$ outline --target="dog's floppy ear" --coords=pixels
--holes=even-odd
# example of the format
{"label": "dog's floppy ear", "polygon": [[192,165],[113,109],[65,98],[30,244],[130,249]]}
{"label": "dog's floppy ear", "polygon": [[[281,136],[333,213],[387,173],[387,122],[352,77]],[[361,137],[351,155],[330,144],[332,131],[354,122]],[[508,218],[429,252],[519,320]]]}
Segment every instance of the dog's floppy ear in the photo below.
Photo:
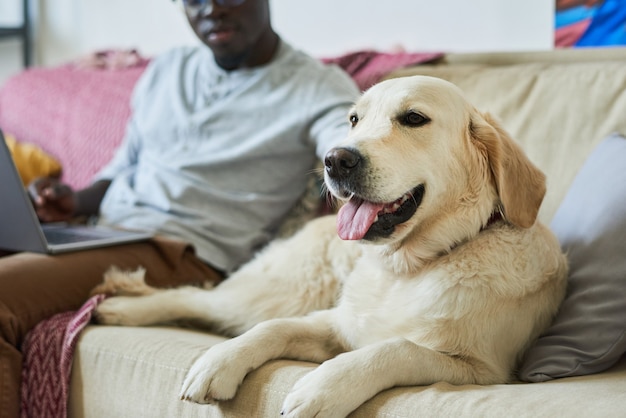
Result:
{"label": "dog's floppy ear", "polygon": [[508,222],[523,228],[529,228],[535,223],[538,212],[546,191],[546,177],[528,158],[522,149],[490,114],[486,113],[473,118],[470,124],[470,134],[473,139],[484,146],[502,206],[504,216]]}

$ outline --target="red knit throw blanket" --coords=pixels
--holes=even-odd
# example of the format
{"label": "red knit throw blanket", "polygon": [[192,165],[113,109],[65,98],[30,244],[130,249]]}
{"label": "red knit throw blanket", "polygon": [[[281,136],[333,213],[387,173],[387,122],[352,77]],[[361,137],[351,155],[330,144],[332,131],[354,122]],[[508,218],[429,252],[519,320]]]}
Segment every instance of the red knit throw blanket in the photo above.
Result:
{"label": "red knit throw blanket", "polygon": [[44,418],[65,418],[67,414],[68,391],[70,379],[73,355],[77,340],[82,329],[89,323],[95,307],[104,299],[105,295],[96,295],[88,300],[78,311],[61,313],[41,322],[28,333],[22,347],[23,359],[21,398],[21,418],[33,417]]}

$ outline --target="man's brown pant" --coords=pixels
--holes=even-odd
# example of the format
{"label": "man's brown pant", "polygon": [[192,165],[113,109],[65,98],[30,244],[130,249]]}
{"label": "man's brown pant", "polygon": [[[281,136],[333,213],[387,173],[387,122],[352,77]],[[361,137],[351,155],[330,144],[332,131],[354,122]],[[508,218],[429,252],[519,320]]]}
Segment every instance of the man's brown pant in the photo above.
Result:
{"label": "man's brown pant", "polygon": [[181,242],[162,238],[156,238],[151,241],[50,256],[30,253],[21,253],[0,257],[0,418],[19,418],[22,358],[21,347],[25,336],[37,323],[58,313],[77,309],[88,299],[90,290],[102,281],[103,274],[112,264],[124,269],[134,269],[140,266],[146,267],[146,282],[154,286],[164,287],[203,282],[208,280],[217,282],[222,279],[222,275],[196,257],[191,246]]}

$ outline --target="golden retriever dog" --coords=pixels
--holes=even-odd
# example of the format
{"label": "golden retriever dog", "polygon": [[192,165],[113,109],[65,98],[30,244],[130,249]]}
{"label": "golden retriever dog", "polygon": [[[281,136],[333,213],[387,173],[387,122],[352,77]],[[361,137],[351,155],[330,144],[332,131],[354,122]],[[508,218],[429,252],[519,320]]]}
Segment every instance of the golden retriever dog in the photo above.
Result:
{"label": "golden retriever dog", "polygon": [[187,287],[159,291],[144,284],[141,271],[132,274],[112,270],[99,290],[126,296],[108,298],[97,308],[101,324],[141,325],[184,319],[198,320],[233,338],[210,348],[191,366],[180,391],[180,398],[204,404],[233,398],[247,374],[272,359],[285,358],[315,362],[321,365],[299,380],[285,399],[281,413],[288,417],[344,417],[379,392],[395,386],[426,385],[443,380],[452,384],[492,384],[509,382],[514,376],[518,360],[554,317],[565,292],[567,265],[555,236],[535,219],[545,192],[545,176],[532,164],[519,147],[491,116],[472,107],[457,87],[441,79],[417,76],[383,81],[365,92],[348,116],[352,127],[346,139],[326,155],[324,178],[329,192],[343,203],[337,215],[316,219],[291,238],[274,242],[248,264],[212,290]]}

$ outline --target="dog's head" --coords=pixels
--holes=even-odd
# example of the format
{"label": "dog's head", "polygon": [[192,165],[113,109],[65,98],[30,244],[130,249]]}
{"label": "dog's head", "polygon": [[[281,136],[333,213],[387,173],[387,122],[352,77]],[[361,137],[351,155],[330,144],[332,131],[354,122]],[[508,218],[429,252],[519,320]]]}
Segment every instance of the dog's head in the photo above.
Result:
{"label": "dog's head", "polygon": [[[464,97],[460,89],[446,81],[431,77],[415,76],[388,80],[371,87],[359,100],[348,115],[352,128],[344,143],[328,152],[325,158],[325,182],[332,195],[345,202],[338,215],[338,233],[344,239],[388,243],[400,241],[412,234],[421,235],[423,239],[441,241],[437,246],[452,246],[479,232],[487,223],[493,213],[499,209],[509,223],[524,228],[533,226],[545,191],[545,177],[529,160],[509,136],[491,117],[476,110]],[[444,252],[446,248],[433,248]]]}

